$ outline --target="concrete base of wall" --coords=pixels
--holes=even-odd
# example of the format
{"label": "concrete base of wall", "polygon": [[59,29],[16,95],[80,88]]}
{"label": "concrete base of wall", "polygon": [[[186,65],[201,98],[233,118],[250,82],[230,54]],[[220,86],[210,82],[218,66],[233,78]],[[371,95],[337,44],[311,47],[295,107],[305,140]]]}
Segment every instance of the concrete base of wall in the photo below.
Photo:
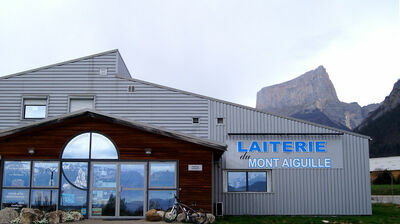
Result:
{"label": "concrete base of wall", "polygon": [[389,195],[372,195],[371,197],[372,203],[387,203],[400,204],[400,195],[393,195],[395,196]]}

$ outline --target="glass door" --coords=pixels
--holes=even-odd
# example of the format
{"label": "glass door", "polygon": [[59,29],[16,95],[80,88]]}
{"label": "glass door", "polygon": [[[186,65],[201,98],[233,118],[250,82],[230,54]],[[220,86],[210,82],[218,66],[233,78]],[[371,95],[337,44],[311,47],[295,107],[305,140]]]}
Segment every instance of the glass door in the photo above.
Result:
{"label": "glass door", "polygon": [[91,172],[91,179],[90,202],[90,217],[113,217],[117,216],[116,211],[117,189],[118,163],[92,163]]}
{"label": "glass door", "polygon": [[144,208],[146,208],[146,191],[146,163],[139,163],[123,162],[117,163],[98,162],[92,163],[91,170],[90,210],[90,218],[100,217],[102,218],[143,217],[144,215]]}
{"label": "glass door", "polygon": [[119,215],[124,217],[128,216],[137,217],[144,217],[145,199],[145,191],[146,163],[120,163],[120,191]]}

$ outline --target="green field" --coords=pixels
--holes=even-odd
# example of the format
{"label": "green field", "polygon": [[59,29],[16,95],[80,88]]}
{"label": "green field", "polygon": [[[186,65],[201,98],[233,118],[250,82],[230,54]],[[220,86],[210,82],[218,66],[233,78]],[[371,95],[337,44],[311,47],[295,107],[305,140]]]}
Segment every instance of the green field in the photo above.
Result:
{"label": "green field", "polygon": [[386,224],[393,223],[400,223],[400,205],[386,204],[373,204],[373,216],[348,216],[326,217],[297,216],[226,216],[221,219],[219,219],[214,223],[221,224],[272,224],[283,223],[290,224],[327,223],[382,223]]}
{"label": "green field", "polygon": [[[371,187],[371,194],[374,195],[390,195],[392,194],[392,190],[391,185],[387,184],[378,185],[376,184],[372,184]],[[400,195],[400,184],[397,184],[393,185],[393,191],[394,195]]]}

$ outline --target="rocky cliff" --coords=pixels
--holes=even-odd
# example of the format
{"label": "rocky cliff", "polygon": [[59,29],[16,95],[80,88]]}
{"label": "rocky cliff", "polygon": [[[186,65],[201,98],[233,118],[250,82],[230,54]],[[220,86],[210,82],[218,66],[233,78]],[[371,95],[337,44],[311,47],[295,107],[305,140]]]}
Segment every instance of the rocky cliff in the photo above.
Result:
{"label": "rocky cliff", "polygon": [[390,94],[376,110],[370,113],[367,117],[355,130],[357,132],[369,136],[373,139],[370,143],[370,157],[399,156],[400,156],[400,79],[394,85],[393,89]]}
{"label": "rocky cliff", "polygon": [[256,108],[263,110],[310,121],[338,128],[350,130],[359,125],[368,114],[371,111],[377,108],[378,104],[369,105],[365,107],[360,107],[358,103],[345,103],[340,101],[337,96],[336,91],[332,83],[326,70],[323,66],[319,67],[304,74],[292,80],[279,84],[262,88],[257,94],[257,101]]}

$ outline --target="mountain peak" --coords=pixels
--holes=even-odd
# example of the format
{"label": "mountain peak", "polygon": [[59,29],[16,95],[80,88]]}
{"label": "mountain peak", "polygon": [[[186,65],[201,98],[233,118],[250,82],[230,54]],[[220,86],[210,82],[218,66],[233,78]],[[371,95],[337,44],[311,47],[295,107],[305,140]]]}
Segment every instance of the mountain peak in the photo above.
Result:
{"label": "mountain peak", "polygon": [[[320,66],[315,69],[307,72],[294,79],[275,85],[262,88],[257,94],[257,108],[268,110],[274,112],[281,112],[281,109],[314,105],[318,108],[322,105],[330,101],[337,102],[339,101],[334,87],[324,66]],[[293,112],[291,110],[284,114],[289,115]],[[294,110],[298,110],[294,108]]]}
{"label": "mountain peak", "polygon": [[330,79],[325,67],[321,65],[314,69],[309,71],[291,80],[278,84],[262,88],[257,94],[257,101],[256,108],[264,110],[311,121],[338,128],[347,129],[352,129],[360,123],[371,108],[369,107],[365,109],[360,107],[357,103],[342,103],[338,98],[333,84]]}

